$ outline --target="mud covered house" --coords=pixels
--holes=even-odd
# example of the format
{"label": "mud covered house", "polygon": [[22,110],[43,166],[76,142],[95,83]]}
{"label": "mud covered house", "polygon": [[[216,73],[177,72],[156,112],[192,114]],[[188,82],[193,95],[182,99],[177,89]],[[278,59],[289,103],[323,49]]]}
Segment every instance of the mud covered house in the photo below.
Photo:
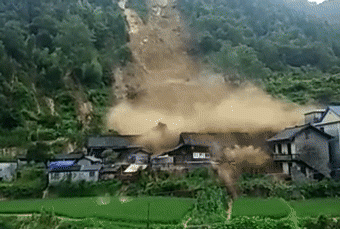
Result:
{"label": "mud covered house", "polygon": [[313,179],[320,179],[324,177],[330,177],[331,173],[331,168],[330,164],[331,154],[329,143],[332,138],[332,136],[317,128],[309,124],[287,128],[281,131],[271,138],[267,140],[272,150],[273,154],[272,154],[274,162],[280,169],[283,174],[290,175],[293,180],[304,179],[308,178]]}

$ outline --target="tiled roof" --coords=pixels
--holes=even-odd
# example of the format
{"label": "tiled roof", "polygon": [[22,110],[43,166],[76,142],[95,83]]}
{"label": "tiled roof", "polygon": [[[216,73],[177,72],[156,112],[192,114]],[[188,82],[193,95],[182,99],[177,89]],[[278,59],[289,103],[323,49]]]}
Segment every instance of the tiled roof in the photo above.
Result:
{"label": "tiled roof", "polygon": [[68,161],[56,161],[52,162],[49,164],[49,168],[56,168],[67,167],[71,166],[75,164],[75,161],[74,160],[70,160]]}
{"label": "tiled roof", "polygon": [[78,153],[76,154],[61,154],[55,155],[54,159],[57,160],[78,160],[84,157],[84,154],[82,153]]}
{"label": "tiled roof", "polygon": [[[171,155],[174,151],[179,149],[183,147],[191,147],[191,146],[195,147],[195,150],[200,150],[198,151],[202,150],[202,152],[208,152],[209,150],[209,146],[205,145],[200,145],[184,144],[180,144],[174,148],[167,150],[157,154],[156,156],[160,156],[168,154]],[[155,156],[151,157],[154,158],[154,157]]]}
{"label": "tiled roof", "polygon": [[237,132],[217,133],[191,133],[185,132],[180,134],[180,142],[185,144],[196,145],[207,145],[213,148],[217,144],[226,147],[231,147],[235,145],[243,146],[254,145],[259,146],[265,144],[265,141],[260,139],[265,139],[266,133],[256,133],[254,134]]}
{"label": "tiled roof", "polygon": [[278,133],[273,137],[269,139],[266,140],[269,141],[277,141],[288,140],[292,140],[297,134],[306,129],[312,129],[317,132],[327,137],[328,138],[332,138],[332,136],[320,130],[315,127],[308,124],[306,125],[304,125],[287,128],[283,130]]}
{"label": "tiled roof", "polygon": [[340,116],[340,106],[329,106],[329,109],[333,111],[339,116]]}
{"label": "tiled roof", "polygon": [[72,161],[55,161],[50,163],[49,166],[49,171],[54,171],[52,172],[58,171],[62,172],[63,171],[79,171],[81,167],[80,165],[76,165],[74,160]]}
{"label": "tiled roof", "polygon": [[85,156],[85,159],[87,159],[93,162],[102,162],[102,159],[94,157],[95,156]]}
{"label": "tiled roof", "polygon": [[123,166],[118,165],[104,165],[101,171],[99,172],[104,173],[116,172]]}
{"label": "tiled roof", "polygon": [[104,165],[87,165],[89,166],[83,165],[80,170],[83,171],[96,171],[100,170],[103,166]]}
{"label": "tiled roof", "polygon": [[323,122],[322,121],[326,115],[329,111],[330,110],[331,110],[337,115],[340,117],[340,106],[328,106],[326,110],[323,112],[322,117],[321,117],[319,122]]}
{"label": "tiled roof", "polygon": [[92,137],[88,137],[87,143],[87,147],[90,148],[111,148],[115,149],[116,148],[125,148],[132,147],[136,146],[136,145],[128,140],[129,138],[130,137],[118,136],[90,136]]}
{"label": "tiled roof", "polygon": [[148,154],[153,154],[151,153],[147,150],[143,148],[134,148],[129,150],[128,149],[127,153],[134,154],[140,152]]}
{"label": "tiled roof", "polygon": [[288,140],[292,138],[303,129],[305,128],[305,126],[303,127],[299,127],[287,128],[281,131],[271,138],[266,141],[275,141],[284,140]]}

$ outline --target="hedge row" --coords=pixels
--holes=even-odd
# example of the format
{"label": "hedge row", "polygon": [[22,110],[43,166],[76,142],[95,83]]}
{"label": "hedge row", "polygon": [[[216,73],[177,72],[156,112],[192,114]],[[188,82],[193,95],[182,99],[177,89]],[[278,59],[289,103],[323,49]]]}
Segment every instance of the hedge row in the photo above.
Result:
{"label": "hedge row", "polygon": [[305,199],[322,197],[335,197],[340,196],[340,181],[329,179],[324,179],[321,181],[309,181],[297,183],[298,182],[292,182],[280,181],[276,180],[272,177],[264,175],[255,175],[243,174],[240,178],[238,182],[238,186],[240,191],[242,195],[261,197],[278,197],[283,198],[287,200],[298,199]]}

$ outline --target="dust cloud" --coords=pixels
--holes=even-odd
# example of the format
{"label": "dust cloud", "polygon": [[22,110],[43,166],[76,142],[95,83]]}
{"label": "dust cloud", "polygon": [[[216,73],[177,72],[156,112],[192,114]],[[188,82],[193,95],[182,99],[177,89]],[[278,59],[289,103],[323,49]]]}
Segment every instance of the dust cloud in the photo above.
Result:
{"label": "dust cloud", "polygon": [[108,125],[123,134],[142,134],[156,126],[160,122],[165,123],[170,131],[179,132],[229,132],[233,131],[248,132],[256,132],[264,130],[278,130],[290,125],[294,125],[301,122],[302,110],[292,104],[288,104],[275,100],[256,87],[250,85],[244,88],[234,89],[225,84],[218,84],[200,81],[192,82],[169,82],[153,87],[148,88],[147,94],[138,99],[138,103],[134,102],[124,101],[113,108],[109,114],[108,119]]}
{"label": "dust cloud", "polygon": [[[234,87],[227,84],[223,77],[206,69],[187,54],[185,40],[189,38],[185,27],[180,19],[180,15],[175,6],[175,0],[155,0],[147,1],[150,12],[146,25],[133,10],[125,8],[125,2],[122,7],[130,30],[130,47],[132,51],[133,61],[121,71],[121,75],[116,75],[116,92],[122,92],[121,99],[109,112],[107,118],[107,125],[109,129],[113,129],[124,135],[141,135],[140,142],[157,154],[166,148],[174,147],[178,142],[178,137],[181,132],[237,132],[255,133],[269,130],[276,131],[288,126],[295,125],[302,122],[301,118],[304,111],[296,105],[283,102],[273,98],[251,83],[246,84],[241,87]],[[269,158],[261,149],[254,149],[254,147],[241,147],[235,146],[234,148],[220,149],[222,160],[218,170],[221,177],[229,184],[233,182],[244,167],[259,168],[265,164]],[[134,96],[128,96],[132,91]],[[233,164],[229,160],[234,160]]]}

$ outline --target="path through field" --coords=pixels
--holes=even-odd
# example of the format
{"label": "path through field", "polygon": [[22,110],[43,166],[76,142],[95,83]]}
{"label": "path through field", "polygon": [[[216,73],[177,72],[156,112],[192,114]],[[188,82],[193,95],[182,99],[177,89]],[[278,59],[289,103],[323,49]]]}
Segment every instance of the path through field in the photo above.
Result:
{"label": "path through field", "polygon": [[233,200],[231,199],[228,204],[227,216],[227,220],[230,220],[231,218],[232,210]]}
{"label": "path through field", "polygon": [[289,215],[288,214],[287,219],[289,219],[293,222],[296,229],[298,229],[299,228],[298,223],[298,219],[296,211],[292,208],[288,202],[282,198],[279,199],[289,207],[291,211]]}

